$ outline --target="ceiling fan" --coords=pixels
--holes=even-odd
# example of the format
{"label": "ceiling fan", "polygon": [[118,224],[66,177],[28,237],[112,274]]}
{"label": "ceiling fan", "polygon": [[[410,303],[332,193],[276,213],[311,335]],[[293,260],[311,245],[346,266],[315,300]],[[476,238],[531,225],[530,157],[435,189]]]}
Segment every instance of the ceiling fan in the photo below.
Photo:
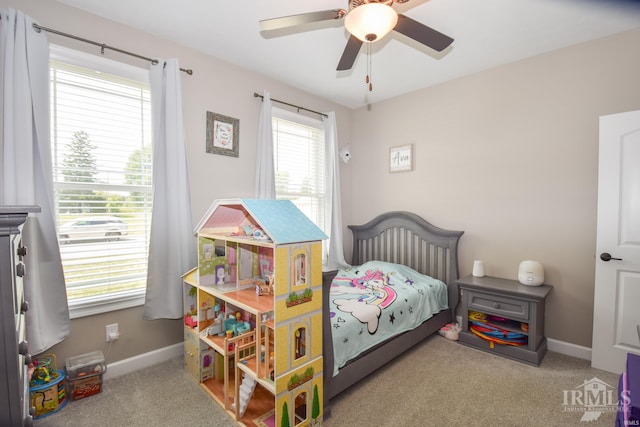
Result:
{"label": "ceiling fan", "polygon": [[[344,24],[350,36],[337,67],[337,71],[348,70],[352,68],[363,43],[371,43],[381,39],[392,30],[399,32],[436,51],[442,51],[450,45],[454,39],[414,20],[396,12],[392,7],[394,0],[352,0],[348,0],[348,11],[344,9],[334,9],[268,19],[260,21],[260,26],[263,31],[277,30],[311,23],[345,18]],[[404,3],[410,0],[395,0],[398,3]]]}

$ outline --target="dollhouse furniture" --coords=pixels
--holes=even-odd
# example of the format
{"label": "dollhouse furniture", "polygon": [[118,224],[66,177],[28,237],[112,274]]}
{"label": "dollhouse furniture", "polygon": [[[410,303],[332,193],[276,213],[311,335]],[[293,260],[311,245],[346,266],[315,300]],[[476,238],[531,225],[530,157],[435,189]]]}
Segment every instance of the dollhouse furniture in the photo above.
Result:
{"label": "dollhouse furniture", "polygon": [[322,292],[322,240],[328,238],[292,202],[284,200],[235,199],[214,201],[195,229],[198,248],[198,266],[184,275],[185,367],[212,398],[217,402],[241,425],[308,425],[322,422],[323,415]]}
{"label": "dollhouse furniture", "polygon": [[[512,359],[538,366],[541,362],[547,350],[547,343],[544,334],[545,300],[552,289],[551,285],[529,286],[522,285],[517,281],[486,276],[482,277],[475,277],[470,275],[458,280],[458,284],[461,294],[461,310],[462,322],[459,342],[488,352],[492,352]],[[510,332],[524,336],[524,341],[518,345],[513,345],[505,342],[497,343],[473,332],[469,318],[469,312],[481,313],[489,316],[488,325],[497,327],[501,330],[506,331],[503,336]]]}
{"label": "dollhouse furniture", "polygon": [[336,375],[332,376],[334,365],[334,343],[332,338],[330,313],[328,312],[331,284],[337,272],[328,272],[323,275],[324,335],[323,339],[324,361],[325,418],[329,413],[329,401],[338,394],[433,334],[453,319],[453,312],[458,303],[458,263],[457,246],[463,232],[446,230],[434,226],[417,215],[407,212],[389,212],[380,215],[364,225],[349,227],[353,234],[352,265],[359,265],[372,260],[385,261],[410,267],[418,272],[443,281],[447,286],[448,308],[437,313],[414,329],[393,337],[343,366]]}
{"label": "dollhouse furniture", "polygon": [[0,339],[0,371],[6,379],[0,382],[0,426],[32,426],[35,409],[31,405],[29,394],[29,380],[27,370],[32,358],[28,351],[26,332],[25,314],[29,306],[24,295],[23,277],[25,273],[25,260],[27,256],[27,248],[22,243],[22,229],[29,213],[41,212],[39,206],[0,206],[0,315],[2,331]]}

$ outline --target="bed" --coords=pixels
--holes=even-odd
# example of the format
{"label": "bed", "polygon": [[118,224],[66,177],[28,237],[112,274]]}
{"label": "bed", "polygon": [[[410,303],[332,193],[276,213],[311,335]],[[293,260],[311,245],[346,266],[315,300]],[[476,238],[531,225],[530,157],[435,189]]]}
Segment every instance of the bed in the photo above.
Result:
{"label": "bed", "polygon": [[334,345],[332,337],[332,319],[335,315],[331,307],[330,289],[338,271],[323,272],[323,336],[325,417],[330,414],[329,401],[337,395],[437,331],[443,326],[452,321],[459,298],[456,281],[458,277],[458,260],[457,249],[459,240],[464,232],[447,230],[436,227],[417,215],[409,212],[397,211],[382,214],[365,224],[348,226],[353,235],[352,266],[359,266],[373,260],[398,264],[412,268],[418,272],[444,282],[448,307],[438,312],[415,328],[388,339],[363,353],[340,368],[334,376]]}

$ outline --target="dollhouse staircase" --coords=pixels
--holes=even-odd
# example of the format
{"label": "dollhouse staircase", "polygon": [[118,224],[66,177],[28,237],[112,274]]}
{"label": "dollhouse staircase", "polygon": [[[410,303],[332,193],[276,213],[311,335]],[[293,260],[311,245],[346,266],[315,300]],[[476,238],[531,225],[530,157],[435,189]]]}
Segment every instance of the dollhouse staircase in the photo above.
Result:
{"label": "dollhouse staircase", "polygon": [[[241,385],[239,389],[239,411],[240,417],[244,416],[245,411],[252,396],[256,387],[257,381],[249,375],[243,374],[243,380]],[[234,405],[234,410],[235,408],[235,402]]]}

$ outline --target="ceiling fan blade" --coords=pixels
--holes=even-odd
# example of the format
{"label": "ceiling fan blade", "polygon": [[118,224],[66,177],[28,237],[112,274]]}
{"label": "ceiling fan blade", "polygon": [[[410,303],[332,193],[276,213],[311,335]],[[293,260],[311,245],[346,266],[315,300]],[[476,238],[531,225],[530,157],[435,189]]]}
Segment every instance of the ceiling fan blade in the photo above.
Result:
{"label": "ceiling fan blade", "polygon": [[269,19],[259,21],[260,26],[263,31],[268,31],[292,27],[310,23],[342,18],[346,15],[346,11],[342,9],[334,9],[330,10],[320,11]]}
{"label": "ceiling fan blade", "polygon": [[356,37],[352,35],[350,35],[344,50],[337,67],[337,71],[348,70],[352,68],[354,64],[363,42]]}
{"label": "ceiling fan blade", "polygon": [[448,47],[454,40],[454,39],[399,13],[397,25],[394,30],[411,38],[439,52]]}

